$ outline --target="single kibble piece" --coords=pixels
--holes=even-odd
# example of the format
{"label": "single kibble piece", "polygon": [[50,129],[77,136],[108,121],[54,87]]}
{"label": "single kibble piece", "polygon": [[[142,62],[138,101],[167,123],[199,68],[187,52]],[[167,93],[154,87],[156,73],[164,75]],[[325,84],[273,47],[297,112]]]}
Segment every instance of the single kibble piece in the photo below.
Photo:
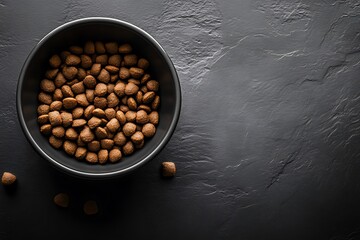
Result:
{"label": "single kibble piece", "polygon": [[48,79],[54,79],[57,75],[59,71],[59,69],[49,69],[51,70],[47,70],[45,74],[45,77]]}
{"label": "single kibble piece", "polygon": [[151,102],[151,107],[153,110],[157,110],[160,104],[160,97],[159,96],[155,96],[155,97],[152,103]]}
{"label": "single kibble piece", "polygon": [[94,106],[97,108],[105,109],[107,106],[107,99],[103,97],[95,97],[94,100]]}
{"label": "single kibble piece", "polygon": [[114,133],[120,128],[120,124],[118,120],[116,118],[112,118],[106,125],[107,129],[110,131]]}
{"label": "single kibble piece", "polygon": [[57,88],[58,88],[64,85],[66,82],[67,81],[64,76],[60,71],[55,78],[54,83]]}
{"label": "single kibble piece", "polygon": [[148,92],[143,95],[143,99],[142,100],[144,104],[148,104],[152,102],[154,99],[156,95],[154,91],[150,91]]}
{"label": "single kibble piece", "polygon": [[89,103],[93,103],[95,97],[94,90],[92,89],[86,89],[85,92],[86,97]]}
{"label": "single kibble piece", "polygon": [[42,104],[38,106],[37,111],[38,115],[42,115],[50,113],[49,112],[49,105],[43,104]]}
{"label": "single kibble piece", "polygon": [[92,152],[98,152],[100,149],[100,142],[95,140],[93,141],[92,141],[89,143],[88,143],[87,147],[88,145],[88,150]]}
{"label": "single kibble piece", "polygon": [[62,146],[63,142],[62,139],[56,138],[55,136],[51,135],[49,138],[49,142],[54,148],[58,149]]}
{"label": "single kibble piece", "polygon": [[75,153],[75,157],[76,159],[81,160],[85,159],[85,158],[87,154],[87,149],[83,147],[78,147]]}
{"label": "single kibble piece", "polygon": [[130,77],[130,73],[129,69],[125,67],[121,67],[119,71],[119,75],[120,79],[124,80],[129,78]]}
{"label": "single kibble piece", "polygon": [[136,85],[140,85],[140,80],[132,78],[130,79],[128,79],[129,84],[130,82],[135,84]]}
{"label": "single kibble piece", "polygon": [[62,68],[62,73],[66,79],[70,80],[74,79],[78,72],[78,69],[76,67],[72,66],[64,66],[63,70]]}
{"label": "single kibble piece", "polygon": [[123,132],[119,132],[114,136],[114,140],[113,138],[115,145],[122,146],[126,144],[127,140],[127,139]]}
{"label": "single kibble piece", "polygon": [[100,55],[96,56],[95,61],[97,63],[102,64],[100,65],[105,66],[107,64],[108,60],[108,56],[104,54],[102,55]]}
{"label": "single kibble piece", "polygon": [[59,115],[61,115],[62,121],[64,127],[68,127],[72,125],[73,121],[73,118],[71,113],[65,112],[63,112]]}
{"label": "single kibble piece", "polygon": [[153,111],[148,115],[149,119],[149,122],[155,125],[157,125],[159,122],[159,115],[157,111]]}
{"label": "single kibble piece", "polygon": [[69,205],[70,199],[68,195],[69,194],[64,193],[60,193],[56,195],[55,195],[53,199],[54,203],[58,206],[63,208],[67,208]]}
{"label": "single kibble piece", "polygon": [[125,114],[121,111],[117,111],[115,116],[117,120],[118,120],[121,125],[124,125],[126,122],[126,118]]}
{"label": "single kibble piece", "polygon": [[109,65],[104,68],[111,74],[117,74],[119,72],[119,68],[111,65]]}
{"label": "single kibble piece", "polygon": [[127,54],[132,52],[132,46],[129,44],[128,43],[120,45],[118,49],[119,53],[123,54]]}
{"label": "single kibble piece", "polygon": [[[144,74],[142,78],[141,79],[141,84],[145,84],[147,81],[151,79],[151,78],[150,74]],[[144,86],[145,88],[147,87],[145,86]]]}
{"label": "single kibble piece", "polygon": [[147,89],[150,91],[156,91],[154,92],[158,91],[159,85],[159,83],[158,82],[154,80],[151,80],[147,82],[146,85]]}
{"label": "single kibble piece", "polygon": [[114,108],[108,108],[104,111],[105,113],[105,115],[108,120],[110,120],[116,117],[116,110],[115,112]]}
{"label": "single kibble piece", "polygon": [[79,46],[70,46],[69,48],[70,52],[71,52],[75,54],[79,55],[83,53],[83,48]]}
{"label": "single kibble piece", "polygon": [[139,89],[139,87],[133,83],[129,82],[131,83],[126,84],[125,89],[125,94],[128,95],[132,95],[137,93]]}
{"label": "single kibble piece", "polygon": [[111,93],[107,96],[107,100],[108,106],[110,108],[116,107],[119,103],[119,100],[117,96],[116,97],[115,93]]}
{"label": "single kibble piece", "polygon": [[147,112],[143,110],[139,110],[136,115],[136,123],[140,124],[144,124],[148,122],[149,121],[149,117],[147,113],[145,113]]}
{"label": "single kibble piece", "polygon": [[125,136],[129,137],[135,133],[136,131],[136,125],[133,123],[126,123],[123,127],[123,129],[122,129]]}
{"label": "single kibble piece", "polygon": [[79,68],[78,71],[77,77],[79,81],[82,81],[87,75],[86,70],[82,68]]}
{"label": "single kibble piece", "polygon": [[126,121],[129,122],[134,122],[136,121],[137,113],[134,111],[128,111],[125,113]]}
{"label": "single kibble piece", "polygon": [[149,106],[142,104],[138,107],[138,110],[143,110],[148,113],[152,112],[151,111],[151,108]]}
{"label": "single kibble piece", "polygon": [[144,70],[140,68],[135,67],[131,67],[129,70],[130,75],[134,78],[138,79],[142,77],[144,73]]}
{"label": "single kibble piece", "polygon": [[91,41],[87,41],[84,46],[84,51],[85,53],[91,55],[89,54],[94,54],[95,52],[95,46],[94,42]]}
{"label": "single kibble piece", "polygon": [[106,138],[108,134],[107,133],[106,129],[101,127],[97,127],[95,131],[95,134],[98,139],[102,139]]}
{"label": "single kibble piece", "polygon": [[65,133],[65,131],[64,127],[60,126],[56,126],[58,127],[54,127],[52,130],[52,133],[55,137],[60,138],[64,137]]}
{"label": "single kibble piece", "polygon": [[162,165],[162,175],[165,177],[174,177],[176,173],[176,168],[175,163],[171,162],[163,162]]}
{"label": "single kibble piece", "polygon": [[118,43],[116,42],[107,42],[109,43],[105,43],[105,47],[106,51],[110,54],[116,54],[118,51]]}
{"label": "single kibble piece", "polygon": [[107,162],[109,154],[107,149],[101,149],[98,153],[98,160],[100,164],[103,164]]}
{"label": "single kibble piece", "polygon": [[37,119],[38,123],[42,125],[43,124],[48,123],[49,119],[48,114],[43,114],[45,115],[40,115]]}
{"label": "single kibble piece", "polygon": [[91,128],[86,127],[88,128],[84,128],[80,133],[80,138],[84,143],[88,143],[94,140],[95,136],[94,135],[90,129]]}
{"label": "single kibble piece", "polygon": [[84,109],[81,107],[76,107],[76,108],[72,110],[72,113],[73,119],[78,119],[82,117],[84,112]]}
{"label": "single kibble piece", "polygon": [[75,96],[70,86],[66,85],[63,85],[61,88],[62,93],[65,98],[69,97],[73,97]]}
{"label": "single kibble piece", "polygon": [[65,138],[69,140],[75,141],[77,140],[79,135],[75,129],[73,128],[68,128],[65,132]]}
{"label": "single kibble piece", "polygon": [[61,64],[62,60],[61,62],[61,59],[59,55],[54,55],[49,59],[49,63],[51,67],[55,68],[59,68]]}
{"label": "single kibble piece", "polygon": [[142,134],[143,132],[144,136],[149,138],[150,137],[154,136],[156,131],[156,130],[155,126],[151,123],[148,123],[144,125],[142,129]]}
{"label": "single kibble piece", "polygon": [[150,65],[149,62],[150,61],[148,61],[144,58],[140,58],[138,61],[137,66],[138,64],[138,67],[144,70],[146,70],[149,66]]}
{"label": "single kibble piece", "polygon": [[131,155],[134,151],[134,144],[130,141],[128,141],[122,148],[124,155]]}
{"label": "single kibble piece", "polygon": [[91,118],[93,114],[92,112],[94,111],[95,107],[93,105],[89,105],[89,106],[85,108],[84,113],[84,115],[85,119],[89,119]]}
{"label": "single kibble piece", "polygon": [[96,201],[90,200],[89,200],[84,203],[83,210],[86,215],[94,215],[98,213],[98,207]]}
{"label": "single kibble piece", "polygon": [[53,101],[50,105],[50,109],[48,110],[53,111],[60,111],[62,107],[62,102],[60,101]]}
{"label": "single kibble piece", "polygon": [[97,96],[104,96],[107,94],[108,88],[107,90],[107,85],[104,83],[98,83],[95,88],[94,95]]}
{"label": "single kibble piece", "polygon": [[126,84],[122,82],[120,82],[116,84],[114,88],[114,91],[117,96],[121,97],[125,95],[125,90]]}
{"label": "single kibble piece", "polygon": [[75,66],[81,63],[81,61],[80,57],[70,54],[72,55],[67,56],[65,62],[67,65],[71,66]]}
{"label": "single kibble piece", "polygon": [[90,103],[88,101],[85,94],[84,93],[76,95],[75,99],[76,99],[78,105],[83,106],[81,107],[85,107],[89,106]]}
{"label": "single kibble piece", "polygon": [[12,185],[16,180],[16,176],[13,174],[9,172],[4,172],[2,176],[2,184],[6,186]]}
{"label": "single kibble piece", "polygon": [[96,63],[94,64],[93,64],[90,71],[91,75],[96,76],[98,76],[101,70],[101,65],[100,63]]}
{"label": "single kibble piece", "polygon": [[118,55],[113,55],[109,57],[108,62],[108,64],[116,67],[119,68],[121,64],[121,56],[117,54]]}
{"label": "single kibble piece", "polygon": [[92,65],[92,61],[91,57],[90,57],[87,55],[81,55],[81,66],[86,69],[90,68]]}
{"label": "single kibble piece", "polygon": [[46,79],[45,79],[40,82],[40,86],[41,90],[44,90],[42,91],[50,93],[54,92],[56,87],[53,81]]}
{"label": "single kibble piece", "polygon": [[87,152],[85,159],[87,162],[92,163],[97,163],[98,161],[98,157],[96,153],[91,152]]}
{"label": "single kibble piece", "polygon": [[63,94],[61,90],[62,89],[56,88],[58,89],[55,89],[53,96],[53,100],[55,101],[59,100],[57,101],[61,101],[63,98]]}
{"label": "single kibble piece", "polygon": [[87,123],[85,119],[75,119],[74,121],[73,119],[72,127],[76,128],[80,128],[86,125],[86,123]]}
{"label": "single kibble piece", "polygon": [[45,135],[49,135],[51,132],[52,128],[50,124],[45,124],[40,127],[40,132]]}
{"label": "single kibble piece", "polygon": [[111,150],[114,145],[114,141],[111,139],[103,139],[99,142],[101,143],[101,148]]}
{"label": "single kibble piece", "polygon": [[49,94],[42,92],[40,92],[38,96],[38,100],[42,103],[45,104],[50,105],[52,101],[52,96]]}
{"label": "single kibble piece", "polygon": [[95,44],[95,49],[96,53],[100,54],[104,54],[106,51],[104,43],[100,41],[96,41]]}
{"label": "single kibble piece", "polygon": [[118,149],[115,148],[113,149],[109,152],[109,161],[113,163],[117,162],[121,159],[122,155],[121,151]]}
{"label": "single kibble piece", "polygon": [[100,127],[101,121],[102,120],[96,117],[92,117],[88,122],[88,127],[89,125],[90,129],[94,129],[98,127],[99,125]]}
{"label": "single kibble piece", "polygon": [[130,110],[136,110],[137,108],[137,104],[135,99],[131,97],[130,96],[127,100],[127,104]]}
{"label": "single kibble piece", "polygon": [[138,58],[137,57],[135,54],[126,54],[124,57],[124,62],[125,66],[133,66],[137,65]]}
{"label": "single kibble piece", "polygon": [[144,136],[142,132],[140,131],[138,131],[134,133],[131,137],[131,139],[134,144],[141,144],[142,142],[143,140],[144,142]]}
{"label": "single kibble piece", "polygon": [[95,88],[95,87],[97,83],[96,79],[92,75],[88,75],[84,78],[83,82],[86,87],[91,89]]}
{"label": "single kibble piece", "polygon": [[49,120],[51,125],[54,126],[58,126],[62,124],[62,119],[60,114],[59,111],[51,111],[53,112],[49,112]]}
{"label": "single kibble piece", "polygon": [[142,104],[143,94],[141,91],[138,91],[136,94],[135,98],[137,103],[138,104]]}
{"label": "single kibble piece", "polygon": [[75,154],[77,148],[77,144],[74,142],[66,140],[63,145],[64,150],[67,154],[71,155],[71,156]]}
{"label": "single kibble piece", "polygon": [[99,108],[97,108],[93,110],[92,113],[93,115],[99,118],[104,118],[106,115],[104,110]]}
{"label": "single kibble piece", "polygon": [[110,81],[110,76],[109,72],[105,69],[102,69],[99,74],[97,79],[102,82],[105,83],[109,83]]}
{"label": "single kibble piece", "polygon": [[68,98],[63,99],[63,107],[66,109],[72,109],[76,107],[78,103],[76,99],[72,97],[68,97]]}
{"label": "single kibble piece", "polygon": [[71,86],[71,88],[74,94],[80,94],[85,92],[85,87],[83,82],[79,82],[74,84]]}

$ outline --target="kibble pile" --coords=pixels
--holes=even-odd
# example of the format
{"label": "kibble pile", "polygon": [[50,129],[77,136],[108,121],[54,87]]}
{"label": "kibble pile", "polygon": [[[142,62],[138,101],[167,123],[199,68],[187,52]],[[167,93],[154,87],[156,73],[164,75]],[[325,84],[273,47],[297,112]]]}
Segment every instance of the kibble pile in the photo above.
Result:
{"label": "kibble pile", "polygon": [[118,162],[123,156],[132,154],[135,150],[143,147],[147,138],[154,136],[159,120],[158,108],[160,103],[160,98],[158,94],[159,86],[158,81],[152,79],[147,71],[150,65],[149,61],[134,54],[131,44],[120,44],[113,42],[88,41],[82,46],[72,46],[58,54],[53,55],[49,60],[49,68],[40,84],[40,92],[38,96],[39,104],[37,110],[41,133],[48,136],[49,142],[55,149],[62,149],[68,154],[79,160],[85,160],[90,163],[97,163]]}

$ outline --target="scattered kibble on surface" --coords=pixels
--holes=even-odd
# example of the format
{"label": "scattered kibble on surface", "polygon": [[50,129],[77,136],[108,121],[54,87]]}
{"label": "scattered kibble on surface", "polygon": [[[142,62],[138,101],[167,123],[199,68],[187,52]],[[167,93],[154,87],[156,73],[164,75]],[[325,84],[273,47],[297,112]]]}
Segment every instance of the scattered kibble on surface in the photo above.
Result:
{"label": "scattered kibble on surface", "polygon": [[13,174],[9,172],[4,172],[2,176],[2,184],[6,186],[12,185],[16,180],[16,176]]}
{"label": "scattered kibble on surface", "polygon": [[60,193],[56,195],[55,195],[54,199],[54,203],[58,206],[65,208],[67,208],[69,205],[69,199],[70,201],[68,194],[64,193]]}
{"label": "scattered kibble on surface", "polygon": [[162,175],[165,177],[174,177],[176,173],[176,167],[174,162],[163,162],[162,165]]}
{"label": "scattered kibble on surface", "polygon": [[89,200],[84,203],[83,210],[86,215],[94,215],[98,213],[98,207],[96,201],[92,200]]}

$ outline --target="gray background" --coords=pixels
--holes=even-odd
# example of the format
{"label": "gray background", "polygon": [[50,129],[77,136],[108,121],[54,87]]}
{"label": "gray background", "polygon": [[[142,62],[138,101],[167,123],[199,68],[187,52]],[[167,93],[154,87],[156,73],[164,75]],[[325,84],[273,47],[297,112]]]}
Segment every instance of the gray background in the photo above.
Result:
{"label": "gray background", "polygon": [[[20,181],[12,192],[0,187],[0,239],[115,239],[337,239],[360,239],[360,131],[359,105],[360,99],[360,2],[355,0],[329,1],[294,0],[200,1],[161,0],[151,1],[55,1],[0,0],[0,127],[0,171],[13,171]],[[87,16],[106,16],[128,21],[142,28],[153,36],[169,54],[179,74],[183,97],[183,107],[177,128],[169,144],[154,160],[127,178],[105,182],[85,182],[65,176],[54,169],[33,150],[23,134],[17,119],[15,102],[17,79],[23,63],[31,50],[42,37],[54,28],[66,22]],[[167,181],[160,178],[159,169],[161,161],[174,161],[178,168],[177,177]],[[86,217],[82,212],[82,203],[88,199],[94,199],[99,202],[100,212],[97,217]],[[65,210],[57,208],[52,201],[53,196],[63,190],[71,195],[71,207]]]}

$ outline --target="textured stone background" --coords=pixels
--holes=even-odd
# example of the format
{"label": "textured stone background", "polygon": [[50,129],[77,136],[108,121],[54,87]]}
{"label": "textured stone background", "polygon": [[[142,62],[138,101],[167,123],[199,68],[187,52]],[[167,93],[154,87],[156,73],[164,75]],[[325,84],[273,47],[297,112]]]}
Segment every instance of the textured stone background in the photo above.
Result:
{"label": "textured stone background", "polygon": [[[360,2],[355,0],[323,1],[276,0],[184,1],[177,0],[133,1],[77,1],[73,0],[55,1],[0,0],[0,136],[0,172],[7,170],[16,173],[19,180],[16,191],[8,192],[0,188],[0,239],[129,239],[302,239],[333,240],[360,239],[360,105],[360,23]],[[182,114],[176,131],[164,151],[155,159],[128,178],[104,183],[85,182],[66,177],[54,170],[34,151],[26,140],[17,121],[15,102],[17,80],[21,67],[30,51],[47,32],[66,22],[87,16],[108,16],[128,21],[144,29],[160,42],[173,60],[180,78],[183,94]],[[178,176],[170,181],[161,180],[158,172],[160,163],[166,160],[176,161],[178,168]],[[97,200],[102,210],[97,217],[89,218],[82,215],[81,204],[90,197]],[[52,202],[53,195],[61,191],[69,192],[72,198],[72,206],[65,210],[57,209]]]}

